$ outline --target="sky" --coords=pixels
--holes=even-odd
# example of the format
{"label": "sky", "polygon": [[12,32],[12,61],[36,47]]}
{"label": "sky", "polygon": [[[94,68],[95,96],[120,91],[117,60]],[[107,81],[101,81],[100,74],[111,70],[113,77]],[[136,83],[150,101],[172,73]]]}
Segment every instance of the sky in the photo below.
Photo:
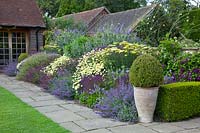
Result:
{"label": "sky", "polygon": [[[200,0],[189,0],[193,5],[197,5],[198,2],[200,5]],[[155,1],[153,0],[146,0],[149,2]]]}

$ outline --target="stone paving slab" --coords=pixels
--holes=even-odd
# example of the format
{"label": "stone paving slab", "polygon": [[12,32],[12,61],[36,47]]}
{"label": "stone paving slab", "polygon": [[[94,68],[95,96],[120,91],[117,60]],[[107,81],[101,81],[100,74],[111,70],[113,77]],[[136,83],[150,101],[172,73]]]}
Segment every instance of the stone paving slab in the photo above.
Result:
{"label": "stone paving slab", "polygon": [[8,77],[4,75],[0,74],[0,86],[2,86],[14,94],[21,99],[21,100],[35,108],[37,110],[65,128],[68,129],[74,133],[200,133],[200,118],[196,118],[181,122],[165,123],[153,122],[155,123],[145,123],[131,124],[115,121],[111,119],[106,119],[101,117],[92,110],[88,108],[77,104],[73,101],[61,100],[44,91],[44,90],[39,87],[29,83],[21,81],[17,81],[14,77]]}
{"label": "stone paving slab", "polygon": [[140,125],[136,124],[134,125],[120,126],[119,127],[109,128],[109,130],[113,133],[157,133],[157,132],[147,127]]}
{"label": "stone paving slab", "polygon": [[82,112],[85,111],[83,112],[88,111],[92,111],[92,109],[79,105],[75,104],[64,104],[66,105],[61,105],[62,107],[68,110],[75,112]]}
{"label": "stone paving slab", "polygon": [[176,133],[200,133],[200,130],[196,129],[189,129],[191,130],[186,130],[178,132]]}
{"label": "stone paving slab", "polygon": [[119,121],[114,121],[110,119],[105,119],[102,118],[98,119],[91,119],[78,121],[74,121],[76,124],[83,128],[87,130],[91,130],[103,128],[112,127],[123,125],[126,125],[126,123],[118,122]]}
{"label": "stone paving slab", "polygon": [[182,122],[175,122],[170,125],[172,125],[186,129],[191,129],[198,128],[200,125],[200,123],[195,122],[191,121],[190,122],[188,121],[184,121]]}
{"label": "stone paving slab", "polygon": [[68,129],[74,133],[76,133],[85,132],[86,130],[82,128],[73,122],[67,122],[65,123],[61,123],[60,125],[65,128]]}
{"label": "stone paving slab", "polygon": [[163,124],[153,125],[148,127],[158,132],[163,133],[171,133],[175,132],[182,131],[185,129],[180,127],[179,127],[172,125],[174,124],[168,123],[161,123]]}
{"label": "stone paving slab", "polygon": [[200,118],[195,118],[188,121],[191,122],[189,121],[195,122],[200,124]]}
{"label": "stone paving slab", "polygon": [[36,101],[29,103],[32,107],[40,107],[53,105],[66,104],[66,101],[62,100],[49,100],[47,101]]}
{"label": "stone paving slab", "polygon": [[45,113],[45,115],[58,123],[61,123],[73,121],[83,120],[84,118],[78,115],[77,115],[74,113],[70,111],[66,110],[61,110],[63,111],[58,111],[49,113]]}
{"label": "stone paving slab", "polygon": [[12,91],[17,97],[24,98],[28,98],[32,96],[33,95],[35,94],[31,91],[19,92]]}
{"label": "stone paving slab", "polygon": [[35,101],[33,99],[28,97],[29,98],[21,98],[22,101],[26,103],[30,103]]}
{"label": "stone paving slab", "polygon": [[46,101],[51,100],[55,100],[59,99],[52,95],[48,95],[44,96],[38,96],[32,97],[32,96],[30,97],[36,101]]}
{"label": "stone paving slab", "polygon": [[42,113],[47,113],[59,111],[64,111],[65,109],[57,105],[52,105],[50,106],[36,107],[37,110]]}
{"label": "stone paving slab", "polygon": [[101,116],[96,113],[92,111],[85,111],[81,112],[77,112],[75,113],[87,119],[92,119],[103,118]]}
{"label": "stone paving slab", "polygon": [[[99,129],[95,130],[87,131],[87,133],[112,133],[112,132],[106,129]],[[121,133],[123,133],[122,131]],[[85,133],[85,132],[84,131],[84,133]]]}

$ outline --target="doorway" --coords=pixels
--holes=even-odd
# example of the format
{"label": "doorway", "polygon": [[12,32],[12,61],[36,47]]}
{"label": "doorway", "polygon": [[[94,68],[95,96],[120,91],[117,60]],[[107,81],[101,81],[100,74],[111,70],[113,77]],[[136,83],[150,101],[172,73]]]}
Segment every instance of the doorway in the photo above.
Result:
{"label": "doorway", "polygon": [[21,53],[26,53],[27,51],[27,33],[25,32],[18,32],[20,31],[12,32],[0,31],[0,66],[5,66],[9,64],[10,62],[17,61],[18,58]]}

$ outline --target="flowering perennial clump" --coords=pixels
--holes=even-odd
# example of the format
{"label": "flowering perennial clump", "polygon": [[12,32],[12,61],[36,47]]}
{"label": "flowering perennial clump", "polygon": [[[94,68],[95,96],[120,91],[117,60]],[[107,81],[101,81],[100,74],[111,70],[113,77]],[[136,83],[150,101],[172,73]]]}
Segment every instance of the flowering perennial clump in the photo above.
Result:
{"label": "flowering perennial clump", "polygon": [[81,83],[81,80],[85,77],[99,75],[103,77],[103,79],[110,69],[114,69],[115,70],[123,68],[130,68],[132,62],[135,58],[141,54],[146,53],[156,54],[155,49],[144,45],[134,44],[132,44],[127,42],[124,42],[120,43],[114,43],[114,44],[102,49],[97,49],[90,52],[86,54],[81,58],[79,60],[76,71],[73,76],[73,86],[75,90],[81,89],[83,87]]}
{"label": "flowering perennial clump", "polygon": [[90,75],[99,75],[104,76],[104,75],[106,71],[104,67],[104,64],[102,59],[104,55],[101,52],[101,50],[97,50],[97,51],[94,50],[90,52],[85,55],[79,60],[79,64],[77,66],[76,72],[74,73],[73,78],[73,87],[76,91],[77,90],[82,87],[80,83],[83,77],[86,77]]}
{"label": "flowering perennial clump", "polygon": [[129,121],[133,122],[137,121],[137,113],[134,101],[134,95],[133,88],[131,84],[129,84],[129,81],[128,74],[126,74],[118,79],[116,87],[109,89],[111,90],[104,91],[104,97],[100,100],[98,104],[95,105],[95,108],[101,116],[105,117],[109,117],[117,119],[121,121]]}
{"label": "flowering perennial clump", "polygon": [[70,58],[66,56],[62,56],[56,59],[46,67],[45,67],[43,71],[48,75],[55,75],[59,69],[63,69],[63,67],[65,67],[70,60]]}
{"label": "flowering perennial clump", "polygon": [[70,79],[71,75],[70,72],[66,70],[60,70],[57,72],[57,76],[50,80],[49,85],[49,92],[50,90],[52,94],[62,99],[66,99],[71,100],[74,98],[75,94],[75,92],[71,85],[71,77]]}

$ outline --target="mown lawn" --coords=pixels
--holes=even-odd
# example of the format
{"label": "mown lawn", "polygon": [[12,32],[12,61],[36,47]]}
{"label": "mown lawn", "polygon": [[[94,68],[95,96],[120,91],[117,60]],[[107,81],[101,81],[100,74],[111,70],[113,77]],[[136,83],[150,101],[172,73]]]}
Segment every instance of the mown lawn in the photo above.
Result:
{"label": "mown lawn", "polygon": [[0,133],[68,133],[70,132],[66,130],[55,123],[51,120],[46,117],[30,106],[23,102],[12,94],[6,90],[4,88],[0,87]]}

